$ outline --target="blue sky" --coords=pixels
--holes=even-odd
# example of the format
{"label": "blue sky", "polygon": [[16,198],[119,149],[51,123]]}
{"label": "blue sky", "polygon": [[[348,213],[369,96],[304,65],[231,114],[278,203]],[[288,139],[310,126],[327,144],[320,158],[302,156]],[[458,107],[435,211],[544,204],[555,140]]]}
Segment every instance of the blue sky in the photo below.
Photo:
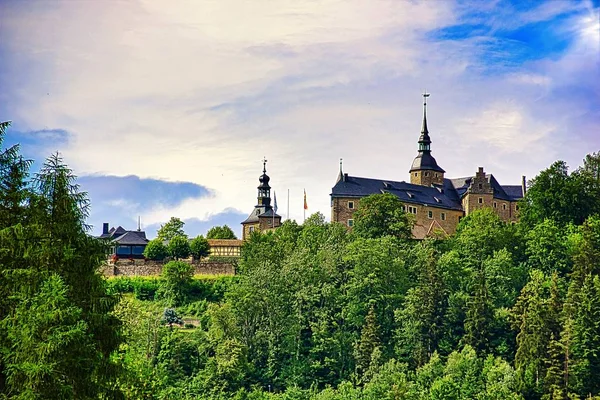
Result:
{"label": "blue sky", "polygon": [[271,183],[278,195],[279,211],[285,216],[288,188],[290,192],[290,218],[302,219],[302,191],[306,188],[310,213],[319,211],[329,218],[329,194],[343,157],[345,171],[352,175],[405,181],[416,151],[422,116],[421,92],[430,91],[428,118],[434,155],[449,177],[469,176],[482,166],[505,184],[519,184],[522,174],[530,178],[559,158],[576,167],[587,153],[600,150],[600,54],[599,5],[597,1],[355,1],[261,0],[183,1],[168,5],[162,0],[93,2],[0,0],[0,120],[13,120],[5,142],[22,144],[24,154],[39,161],[58,150],[77,175],[92,201],[91,223],[98,234],[103,222],[134,229],[139,215],[150,238],[171,215],[184,219],[189,235],[204,233],[213,225],[229,224],[236,232],[254,205],[262,156],[267,156]]}

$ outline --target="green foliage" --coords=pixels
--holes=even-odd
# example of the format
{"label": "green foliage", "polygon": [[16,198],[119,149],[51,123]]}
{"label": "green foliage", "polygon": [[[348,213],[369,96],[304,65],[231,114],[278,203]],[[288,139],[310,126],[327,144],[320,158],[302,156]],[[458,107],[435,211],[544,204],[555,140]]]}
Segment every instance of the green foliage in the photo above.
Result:
{"label": "green foliage", "polygon": [[[121,341],[119,320],[111,313],[119,298],[108,293],[104,280],[98,273],[98,268],[105,257],[106,249],[103,243],[87,234],[88,226],[84,223],[90,209],[86,193],[80,191],[75,177],[57,153],[46,160],[33,180],[27,180],[27,165],[18,154],[18,146],[0,153],[0,180],[3,184],[0,193],[0,269],[1,273],[0,300],[0,392],[16,398],[75,398],[120,397],[114,386],[119,369],[111,356]],[[6,124],[0,124],[0,138],[4,133]]]}
{"label": "green foliage", "polygon": [[551,219],[562,226],[572,223],[578,225],[582,224],[589,216],[600,211],[600,200],[598,189],[599,185],[597,172],[598,154],[587,156],[583,167],[577,171],[569,174],[567,164],[563,161],[557,161],[530,182],[529,188],[520,208],[520,213],[523,223],[531,227],[547,219]]}
{"label": "green foliage", "polygon": [[167,304],[176,306],[184,303],[187,299],[194,271],[193,265],[182,261],[170,261],[163,266],[161,278],[162,278],[158,293],[157,294],[158,297],[165,300]]}
{"label": "green foliage", "polygon": [[172,238],[169,242],[167,248],[168,254],[172,257],[177,260],[177,259],[188,258],[191,252],[190,245],[189,241],[186,236],[179,235]]}
{"label": "green foliage", "polygon": [[182,227],[186,224],[182,220],[176,217],[172,217],[169,221],[161,226],[157,232],[157,238],[163,241],[170,241],[174,238],[178,236],[182,236],[187,237]]}
{"label": "green foliage", "polygon": [[389,193],[383,194],[375,194],[360,199],[359,206],[354,215],[354,226],[353,230],[356,235],[365,238],[377,238],[389,235],[393,236],[406,240],[412,238],[412,222],[408,215],[403,210],[403,206],[398,197]]}
{"label": "green foliage", "polygon": [[200,259],[208,256],[210,252],[210,247],[206,238],[201,235],[199,235],[190,242],[190,254],[196,259]]}
{"label": "green foliage", "polygon": [[149,259],[153,260],[160,261],[167,257],[169,254],[167,248],[164,244],[162,240],[158,238],[150,240],[147,244],[144,250],[144,256]]}
{"label": "green foliage", "polygon": [[233,231],[227,224],[223,226],[216,226],[211,228],[207,233],[206,238],[209,239],[238,239]]}

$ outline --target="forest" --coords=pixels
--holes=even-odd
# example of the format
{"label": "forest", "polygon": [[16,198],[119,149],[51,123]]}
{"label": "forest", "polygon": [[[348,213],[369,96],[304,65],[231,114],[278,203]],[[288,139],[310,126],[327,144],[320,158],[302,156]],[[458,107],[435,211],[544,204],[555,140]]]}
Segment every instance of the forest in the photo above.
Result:
{"label": "forest", "polygon": [[340,224],[327,223],[322,214],[312,214],[302,225],[288,220],[274,232],[253,235],[243,248],[235,276],[194,276],[188,264],[176,260],[166,264],[160,277],[104,278],[99,272],[109,245],[91,236],[86,221],[91,205],[70,169],[58,154],[50,156],[36,173],[31,172],[32,161],[23,158],[18,145],[6,148],[1,143],[8,123],[0,125],[0,399],[234,399],[238,400],[431,399],[600,399],[600,153],[591,153],[571,172],[564,161],[555,162],[529,182],[527,194],[519,206],[520,222],[503,223],[491,209],[482,209],[462,219],[454,236],[415,241],[410,236],[412,222],[395,196],[383,194],[361,199],[352,233]]}

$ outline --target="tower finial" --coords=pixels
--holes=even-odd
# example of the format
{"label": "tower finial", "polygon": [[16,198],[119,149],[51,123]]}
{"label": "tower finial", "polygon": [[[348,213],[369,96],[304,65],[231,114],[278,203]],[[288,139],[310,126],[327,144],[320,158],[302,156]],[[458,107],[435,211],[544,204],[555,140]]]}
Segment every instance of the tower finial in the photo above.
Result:
{"label": "tower finial", "polygon": [[267,161],[266,157],[263,157],[263,173],[266,173],[266,165]]}
{"label": "tower finial", "polygon": [[340,157],[340,173],[342,173],[343,161],[342,157],[341,159]]}
{"label": "tower finial", "polygon": [[424,103],[423,104],[424,108],[423,121],[421,134],[428,134],[428,131],[426,114],[427,98],[431,95],[425,90],[423,94],[422,93]]}

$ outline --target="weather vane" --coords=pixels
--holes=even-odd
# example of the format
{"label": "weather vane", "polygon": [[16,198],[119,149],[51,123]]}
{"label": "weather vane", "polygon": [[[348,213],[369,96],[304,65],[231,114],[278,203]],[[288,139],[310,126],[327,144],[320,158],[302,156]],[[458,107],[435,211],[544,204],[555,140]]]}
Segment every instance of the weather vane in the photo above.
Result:
{"label": "weather vane", "polygon": [[427,93],[426,89],[423,94],[422,94],[424,98],[424,105],[426,105],[427,99],[427,97],[431,96],[429,95],[431,94]]}

